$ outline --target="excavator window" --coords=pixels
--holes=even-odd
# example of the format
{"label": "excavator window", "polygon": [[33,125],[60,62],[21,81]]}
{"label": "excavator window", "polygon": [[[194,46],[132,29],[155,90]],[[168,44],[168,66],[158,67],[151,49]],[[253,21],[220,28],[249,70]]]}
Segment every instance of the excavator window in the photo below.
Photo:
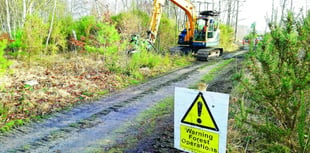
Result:
{"label": "excavator window", "polygon": [[214,24],[214,20],[212,19],[210,19],[210,23],[208,31],[208,38],[213,38],[214,33],[215,29]]}
{"label": "excavator window", "polygon": [[206,36],[207,20],[203,19],[198,19],[196,23],[194,36],[194,40],[197,41],[204,41],[207,39],[205,38]]}
{"label": "excavator window", "polygon": [[214,23],[213,19],[210,19],[209,32],[215,31],[214,30]]}

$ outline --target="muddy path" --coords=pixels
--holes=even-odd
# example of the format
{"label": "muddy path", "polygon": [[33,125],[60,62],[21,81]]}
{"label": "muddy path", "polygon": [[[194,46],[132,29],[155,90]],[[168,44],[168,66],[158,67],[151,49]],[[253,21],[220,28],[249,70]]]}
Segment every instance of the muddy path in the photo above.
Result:
{"label": "muddy path", "polygon": [[89,152],[90,149],[95,148],[100,148],[104,145],[114,143],[112,141],[122,136],[117,129],[127,125],[140,113],[152,106],[157,102],[165,98],[174,94],[174,87],[186,87],[192,84],[198,80],[212,69],[223,61],[222,59],[217,59],[212,62],[198,62],[188,67],[170,73],[152,80],[143,84],[133,87],[131,87],[110,95],[98,101],[86,104],[80,105],[70,110],[56,113],[44,121],[30,124],[16,129],[10,132],[11,133],[0,134],[0,152],[72,152]]}
{"label": "muddy path", "polygon": [[[186,153],[174,148],[174,110],[173,110],[168,114],[164,114],[164,116],[159,117],[155,119],[157,124],[153,127],[154,131],[150,132],[149,131],[150,135],[144,137],[132,146],[126,148],[121,152],[130,153]],[[207,90],[210,91],[223,93],[230,94],[233,89],[233,84],[232,77],[242,66],[243,57],[237,59],[232,63],[224,68],[222,71],[218,72],[216,78],[210,82],[208,82],[208,86]],[[151,127],[149,126],[150,125],[145,125],[141,128],[147,129]],[[128,140],[124,140],[119,142],[126,144]],[[142,127],[133,126],[133,129],[137,129]],[[144,133],[146,132],[142,132],[142,134]]]}

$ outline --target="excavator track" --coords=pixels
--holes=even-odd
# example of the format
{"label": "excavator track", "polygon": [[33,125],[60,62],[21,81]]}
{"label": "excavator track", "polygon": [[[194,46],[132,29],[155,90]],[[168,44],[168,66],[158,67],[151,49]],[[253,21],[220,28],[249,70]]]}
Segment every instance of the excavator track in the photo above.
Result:
{"label": "excavator track", "polygon": [[196,59],[199,60],[203,60],[207,61],[210,58],[218,57],[222,56],[223,52],[223,48],[206,48],[202,49],[199,49],[195,55]]}

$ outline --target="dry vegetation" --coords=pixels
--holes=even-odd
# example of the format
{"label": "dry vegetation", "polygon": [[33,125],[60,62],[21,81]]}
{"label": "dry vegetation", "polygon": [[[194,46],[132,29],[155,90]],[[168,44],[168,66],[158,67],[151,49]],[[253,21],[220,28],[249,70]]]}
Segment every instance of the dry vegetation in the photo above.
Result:
{"label": "dry vegetation", "polygon": [[66,53],[68,54],[41,57],[42,60],[29,62],[16,61],[10,66],[8,75],[2,76],[0,93],[1,97],[1,102],[0,106],[1,118],[0,126],[4,132],[12,127],[10,126],[17,126],[32,118],[37,118],[43,115],[69,107],[83,101],[90,101],[98,98],[106,94],[127,86],[134,84],[146,79],[177,67],[175,64],[167,65],[162,70],[159,65],[152,68],[142,67],[135,71],[135,73],[139,73],[140,78],[124,73],[113,72],[107,68],[104,60],[104,56],[100,55],[92,56],[91,55],[77,56],[76,53]]}

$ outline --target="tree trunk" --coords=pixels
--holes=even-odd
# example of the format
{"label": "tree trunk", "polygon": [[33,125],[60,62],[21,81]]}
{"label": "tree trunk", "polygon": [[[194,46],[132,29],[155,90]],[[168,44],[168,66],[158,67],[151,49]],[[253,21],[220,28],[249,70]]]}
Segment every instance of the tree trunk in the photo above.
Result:
{"label": "tree trunk", "polygon": [[122,0],[124,9],[126,9],[123,11],[127,11],[128,9],[127,10],[128,5],[126,4],[128,4],[127,0]]}
{"label": "tree trunk", "polygon": [[280,20],[280,25],[282,25],[282,21],[284,16],[284,12],[287,0],[283,0],[282,6],[281,10],[282,8],[281,15],[281,20],[280,18],[281,22]]}
{"label": "tree trunk", "polygon": [[305,14],[307,14],[308,10],[308,0],[306,0],[306,5]]}
{"label": "tree trunk", "polygon": [[232,6],[231,7],[232,3],[232,2],[233,1],[229,0],[227,2],[228,11],[227,12],[227,20],[226,24],[229,25],[231,25],[231,21],[230,23],[231,19],[231,12]]}
{"label": "tree trunk", "polygon": [[98,17],[98,19],[102,18],[102,14],[99,7],[99,3],[98,0],[95,0],[95,5]]}
{"label": "tree trunk", "polygon": [[115,14],[118,14],[119,12],[119,7],[118,9],[119,3],[118,5],[118,0],[116,0],[115,3]]}
{"label": "tree trunk", "polygon": [[6,12],[7,24],[7,28],[10,38],[12,38],[12,34],[10,33],[12,33],[11,30],[10,16],[11,16],[9,8],[9,4],[8,0],[5,1],[6,7]]}
{"label": "tree trunk", "polygon": [[293,5],[294,1],[292,0],[291,1],[291,11],[293,11]]}
{"label": "tree trunk", "polygon": [[27,12],[31,15],[33,12],[33,8],[34,2],[31,2],[29,6],[29,12]]}
{"label": "tree trunk", "polygon": [[21,25],[23,26],[25,22],[27,13],[27,7],[26,0],[23,0],[23,9],[22,20],[22,24]]}
{"label": "tree trunk", "polygon": [[50,39],[53,28],[54,19],[55,15],[56,6],[57,4],[57,0],[54,0],[54,6],[52,14],[52,18],[49,30],[48,36],[46,41],[46,45],[45,48],[49,47],[48,46],[49,40]]}
{"label": "tree trunk", "polygon": [[274,0],[272,0],[272,7],[271,18],[271,22],[273,25],[274,19],[274,14],[275,16],[274,11],[275,11],[274,6]]}

